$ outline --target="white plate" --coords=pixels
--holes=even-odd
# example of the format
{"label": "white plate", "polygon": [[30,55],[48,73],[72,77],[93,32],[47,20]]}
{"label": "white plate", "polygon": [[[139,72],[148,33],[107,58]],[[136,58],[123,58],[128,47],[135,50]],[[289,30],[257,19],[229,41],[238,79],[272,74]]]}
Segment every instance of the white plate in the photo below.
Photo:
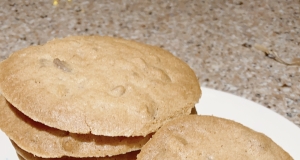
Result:
{"label": "white plate", "polygon": [[18,158],[14,149],[11,143],[5,134],[0,130],[0,150],[1,148],[0,155],[0,160],[17,160],[20,158]]}
{"label": "white plate", "polygon": [[263,133],[269,137],[286,151],[296,160],[300,160],[300,128],[282,116],[267,108],[251,101],[231,94],[215,90],[202,87],[202,97],[196,107],[197,112],[204,115],[212,115],[229,119],[233,120],[251,128],[259,132]]}
{"label": "white plate", "polygon": [[[221,117],[233,120],[242,123],[242,124],[265,134],[271,138],[279,145],[285,150],[295,159],[300,159],[300,128],[295,125],[283,117],[272,111],[258,104],[240,97],[235,96],[231,94],[202,87],[203,95],[199,102],[196,106],[197,111],[202,114],[207,115],[212,115]],[[0,155],[0,160],[14,160],[18,159],[14,150],[10,142],[4,133],[0,129],[0,146],[1,150]]]}

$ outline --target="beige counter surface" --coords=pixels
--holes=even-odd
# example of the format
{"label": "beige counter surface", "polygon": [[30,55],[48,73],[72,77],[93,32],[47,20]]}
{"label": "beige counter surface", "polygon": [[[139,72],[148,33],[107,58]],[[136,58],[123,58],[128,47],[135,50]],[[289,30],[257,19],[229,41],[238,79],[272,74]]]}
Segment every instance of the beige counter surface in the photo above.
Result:
{"label": "beige counter surface", "polygon": [[300,2],[296,0],[256,0],[252,1],[218,0],[182,0],[174,1],[152,0],[143,1],[133,0],[59,0],[57,5],[53,5],[53,0],[5,0],[0,2],[0,60],[4,59],[15,51],[30,45],[42,44],[49,40],[70,35],[107,35],[121,37],[134,40],[161,47],[168,50],[186,62],[194,69],[202,86],[225,91],[252,100],[282,115],[300,127],[300,66],[285,64],[276,58],[275,54],[288,64],[300,59]]}

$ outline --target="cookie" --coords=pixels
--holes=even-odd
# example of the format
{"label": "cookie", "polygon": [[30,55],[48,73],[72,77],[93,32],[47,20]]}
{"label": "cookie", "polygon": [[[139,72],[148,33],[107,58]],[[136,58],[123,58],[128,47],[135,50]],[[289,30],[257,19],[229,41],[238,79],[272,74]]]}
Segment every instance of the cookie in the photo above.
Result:
{"label": "cookie", "polygon": [[32,154],[27,152],[22,149],[16,144],[12,141],[12,143],[17,152],[19,159],[20,160],[136,160],[136,156],[139,152],[140,151],[135,151],[124,154],[114,156],[110,157],[97,157],[81,158],[71,157],[53,158],[44,158],[38,157]]}
{"label": "cookie", "polygon": [[198,80],[192,69],[184,62],[167,51],[160,48],[128,40],[118,38],[95,36],[73,36],[65,38],[53,40],[41,46],[31,46],[14,53],[8,58],[0,63],[0,90],[9,102],[19,110],[31,118],[48,126],[74,133],[110,136],[145,136],[157,130],[165,121],[177,116],[190,114],[192,108],[199,100],[201,92]]}
{"label": "cookie", "polygon": [[0,96],[0,127],[3,132],[21,148],[26,151],[32,153],[37,156],[46,158],[53,157],[51,158],[58,157],[66,156],[77,157],[101,157],[117,155],[126,153],[132,151],[138,150],[149,140],[150,136],[142,137],[114,137],[98,136],[90,134],[75,134],[49,127],[43,124],[34,121],[20,112],[6,101],[3,96]]}
{"label": "cookie", "polygon": [[238,159],[265,160],[269,159],[276,160],[288,160],[292,159],[289,154],[264,134],[257,132],[236,122],[221,118],[210,116],[189,115],[187,116],[182,116],[171,121],[170,121],[163,126],[154,134],[153,138],[146,143],[137,157],[138,160],[158,160],[162,159],[167,160],[182,160],[186,159],[191,160],[208,160],[231,159]]}

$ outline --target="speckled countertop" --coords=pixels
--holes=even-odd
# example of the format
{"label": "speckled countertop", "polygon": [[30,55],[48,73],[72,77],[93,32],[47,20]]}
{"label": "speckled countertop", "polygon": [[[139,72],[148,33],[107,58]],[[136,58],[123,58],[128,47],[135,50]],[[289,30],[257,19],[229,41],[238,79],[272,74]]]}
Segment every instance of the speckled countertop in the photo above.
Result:
{"label": "speckled countertop", "polygon": [[0,4],[0,60],[4,59],[15,51],[30,45],[42,44],[49,40],[70,35],[109,35],[131,39],[165,48],[189,64],[195,71],[202,86],[213,88],[235,94],[254,101],[279,113],[300,127],[300,66],[289,66],[274,60],[271,55],[266,53],[254,46],[260,45],[276,53],[285,61],[290,62],[300,57],[300,0],[255,0],[251,1],[221,0],[182,0],[174,1],[152,0],[143,1],[135,0],[60,0],[55,7],[52,0],[2,0]]}

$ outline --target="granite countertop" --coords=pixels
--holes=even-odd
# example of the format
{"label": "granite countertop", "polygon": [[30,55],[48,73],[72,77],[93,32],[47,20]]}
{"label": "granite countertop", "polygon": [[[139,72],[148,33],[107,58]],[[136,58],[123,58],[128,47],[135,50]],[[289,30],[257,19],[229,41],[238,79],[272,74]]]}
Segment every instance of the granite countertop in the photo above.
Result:
{"label": "granite countertop", "polygon": [[300,0],[256,0],[252,1],[222,0],[182,0],[174,1],[152,0],[143,1],[133,0],[100,0],[59,0],[55,6],[56,1],[48,0],[12,0],[10,1],[0,1],[0,60],[7,58],[12,52],[28,46],[42,44],[49,40],[70,35],[108,35],[130,39],[161,47],[171,52],[189,64],[196,73],[202,86],[225,91],[254,101],[279,113],[300,127],[300,66],[284,64],[278,60],[274,53],[284,61],[289,63],[300,59]]}

